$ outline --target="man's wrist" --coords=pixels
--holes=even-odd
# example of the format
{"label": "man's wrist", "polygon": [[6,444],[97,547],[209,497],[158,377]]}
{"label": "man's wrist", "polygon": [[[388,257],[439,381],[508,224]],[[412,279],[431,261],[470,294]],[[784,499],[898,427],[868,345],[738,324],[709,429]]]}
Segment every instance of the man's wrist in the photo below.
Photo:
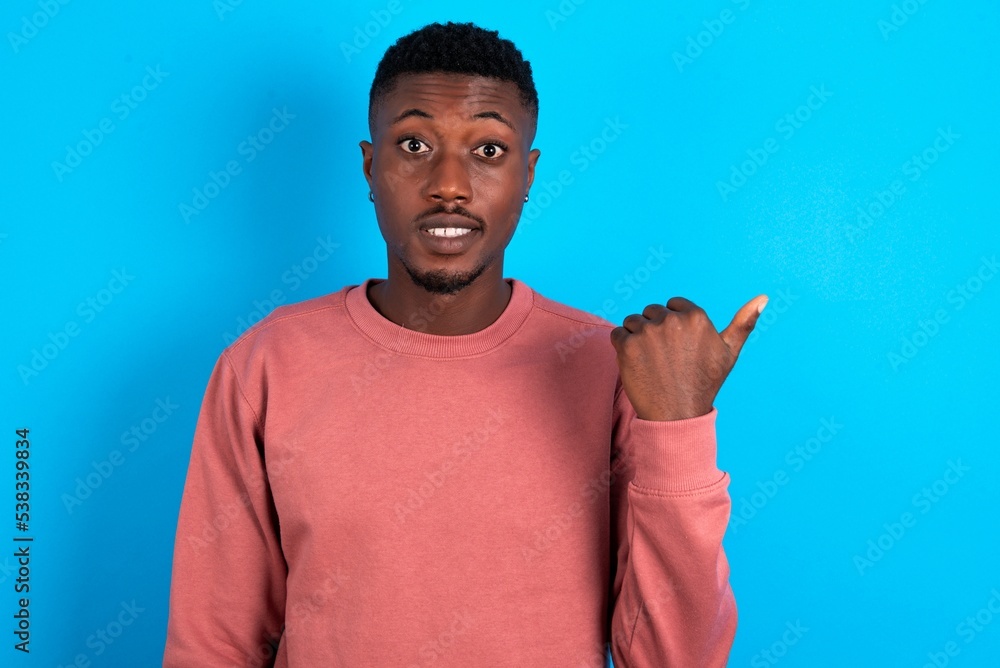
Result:
{"label": "man's wrist", "polygon": [[642,414],[637,411],[636,416],[640,419],[653,422],[678,421],[704,416],[712,412],[715,406],[709,405],[708,407],[691,405],[682,407],[672,406]]}

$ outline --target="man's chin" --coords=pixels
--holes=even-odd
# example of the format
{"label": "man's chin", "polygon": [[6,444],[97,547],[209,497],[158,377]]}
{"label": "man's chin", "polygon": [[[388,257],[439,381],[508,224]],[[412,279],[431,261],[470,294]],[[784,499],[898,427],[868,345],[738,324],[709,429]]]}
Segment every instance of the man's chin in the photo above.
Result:
{"label": "man's chin", "polygon": [[407,268],[407,272],[414,284],[433,294],[445,295],[450,294],[456,294],[473,283],[485,270],[485,266],[481,266],[475,270],[466,272],[459,272],[451,270],[441,270],[417,271]]}

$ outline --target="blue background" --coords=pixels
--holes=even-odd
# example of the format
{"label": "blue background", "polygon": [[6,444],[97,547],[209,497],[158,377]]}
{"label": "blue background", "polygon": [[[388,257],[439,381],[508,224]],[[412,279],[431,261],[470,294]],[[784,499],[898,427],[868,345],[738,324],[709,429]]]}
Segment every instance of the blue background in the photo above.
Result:
{"label": "blue background", "polygon": [[[367,196],[358,141],[367,138],[367,91],[379,57],[396,38],[433,20],[473,20],[515,41],[533,65],[541,101],[538,165],[531,203],[507,252],[505,270],[545,295],[618,321],[649,304],[682,294],[704,307],[719,329],[753,296],[767,292],[772,300],[717,401],[720,466],[732,475],[733,518],[725,541],[740,618],[730,666],[871,666],[997,666],[1000,641],[1000,564],[997,333],[1000,293],[997,271],[998,5],[983,1],[797,3],[790,0],[708,0],[682,3],[540,2],[467,7],[465,2],[342,3],[215,2],[129,3],[10,0],[0,9],[3,148],[0,235],[4,317],[2,340],[4,480],[13,481],[14,429],[28,426],[32,441],[32,651],[29,658],[11,649],[14,559],[1,549],[2,665],[67,666],[81,653],[95,666],[158,666],[164,641],[174,529],[197,413],[213,362],[241,325],[280,304],[303,300],[385,273],[385,250]],[[231,160],[240,170],[194,215],[180,212]],[[110,646],[93,640],[134,600],[136,618]],[[271,123],[274,109],[291,114],[259,151],[240,144]],[[658,271],[645,270],[651,246],[671,255]],[[88,475],[101,483],[67,506]],[[13,483],[7,482],[2,507],[12,510]]]}

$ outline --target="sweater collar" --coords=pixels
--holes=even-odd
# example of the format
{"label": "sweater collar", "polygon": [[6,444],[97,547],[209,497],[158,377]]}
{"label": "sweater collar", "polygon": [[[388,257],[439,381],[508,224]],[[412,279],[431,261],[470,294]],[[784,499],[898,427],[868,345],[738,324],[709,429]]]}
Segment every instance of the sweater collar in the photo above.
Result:
{"label": "sweater collar", "polygon": [[[512,288],[510,299],[502,314],[492,323],[480,331],[462,335],[437,335],[406,328],[387,319],[374,308],[366,295],[370,284],[386,280],[369,278],[360,285],[350,285],[345,288],[345,306],[350,319],[356,328],[364,335],[378,345],[395,352],[431,358],[447,358],[477,355],[493,350],[513,335],[525,321],[533,305],[533,290],[519,279],[510,278],[505,279]],[[433,315],[426,312],[423,319],[431,319]]]}

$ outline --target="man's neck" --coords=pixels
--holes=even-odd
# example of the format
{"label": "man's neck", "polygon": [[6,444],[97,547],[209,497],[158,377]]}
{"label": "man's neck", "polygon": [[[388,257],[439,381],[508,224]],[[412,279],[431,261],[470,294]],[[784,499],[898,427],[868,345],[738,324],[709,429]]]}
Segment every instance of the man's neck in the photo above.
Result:
{"label": "man's neck", "polygon": [[401,280],[391,275],[389,279],[370,284],[367,296],[370,303],[383,317],[404,327],[430,334],[450,336],[468,334],[481,331],[497,320],[506,308],[511,296],[512,286],[499,276],[491,279],[485,272],[471,284],[453,294],[440,294],[432,293],[413,283],[409,276],[403,276]]}

